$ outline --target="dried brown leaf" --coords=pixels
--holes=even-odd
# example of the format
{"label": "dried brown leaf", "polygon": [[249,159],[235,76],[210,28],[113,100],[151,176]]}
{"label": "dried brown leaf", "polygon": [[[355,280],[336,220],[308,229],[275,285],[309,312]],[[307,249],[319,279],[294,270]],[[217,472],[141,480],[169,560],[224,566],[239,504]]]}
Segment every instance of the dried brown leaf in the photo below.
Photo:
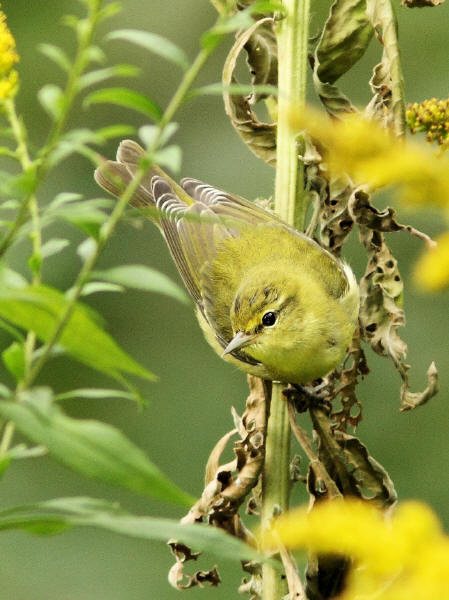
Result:
{"label": "dried brown leaf", "polygon": [[360,331],[358,326],[342,366],[337,372],[338,387],[333,392],[334,397],[338,397],[341,405],[339,409],[334,409],[331,416],[336,425],[336,428],[342,431],[346,431],[348,426],[356,427],[362,419],[362,405],[357,396],[357,387],[359,380],[364,378],[369,373],[369,369],[366,360],[365,354],[360,344]]}
{"label": "dried brown leaf", "polygon": [[408,382],[405,381],[401,389],[401,411],[410,410],[425,404],[439,392],[438,373],[434,362],[432,362],[427,371],[427,377],[428,383],[426,388],[421,392],[410,392],[409,389]]}
{"label": "dried brown leaf", "polygon": [[355,112],[355,108],[347,97],[333,84],[358,61],[364,53],[373,34],[373,30],[366,13],[366,0],[338,0],[331,6],[329,16],[323,28],[322,33],[315,51],[313,79],[316,90],[328,113],[336,117],[343,112]]}
{"label": "dried brown leaf", "polygon": [[[233,126],[248,147],[255,155],[271,165],[275,165],[276,155],[276,124],[261,122],[251,107],[254,100],[253,95],[245,96],[238,94],[231,95],[226,90],[223,95],[226,113],[229,117]],[[263,18],[255,23],[247,30],[239,35],[228,55],[223,70],[222,82],[226,87],[238,83],[234,75],[238,58],[252,37],[260,27],[265,27],[273,22],[271,18]],[[251,74],[254,79],[262,77],[256,73]],[[251,68],[255,69],[255,60]]]}

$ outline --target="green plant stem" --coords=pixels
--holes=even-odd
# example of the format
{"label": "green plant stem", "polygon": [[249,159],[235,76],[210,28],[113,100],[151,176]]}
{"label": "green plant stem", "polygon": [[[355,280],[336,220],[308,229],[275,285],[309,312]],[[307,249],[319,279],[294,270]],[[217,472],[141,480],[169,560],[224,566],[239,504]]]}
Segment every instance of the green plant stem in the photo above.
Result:
{"label": "green plant stem", "polygon": [[[29,154],[26,141],[26,132],[22,122],[18,116],[14,100],[11,98],[5,101],[5,111],[15,139],[17,144],[16,152],[16,156],[21,164],[22,170],[25,173],[32,168],[32,161]],[[38,202],[35,194],[31,192],[27,206],[32,217],[33,230],[31,236],[33,251],[33,255],[38,258],[39,263],[38,267],[33,270],[33,284],[39,284],[41,280],[41,271],[40,262],[42,242]],[[32,358],[36,342],[36,334],[30,330],[25,337],[24,349],[25,374],[30,370],[32,362]],[[14,436],[15,426],[12,422],[8,422],[5,427],[0,445],[0,455],[4,455],[8,450]],[[25,218],[28,211],[24,211],[23,215]],[[20,389],[20,383],[17,388]]]}
{"label": "green plant stem", "polygon": [[71,317],[85,284],[89,281],[90,275],[96,264],[105,245],[112,235],[129,202],[148,170],[152,165],[152,156],[157,147],[164,129],[171,120],[181,105],[192,84],[211,52],[202,49],[190,67],[185,73],[182,80],[164,113],[159,124],[159,131],[151,147],[147,149],[138,171],[116,204],[112,213],[102,228],[100,237],[97,241],[93,251],[84,264],[71,291],[70,299],[65,309],[59,317],[52,335],[43,347],[41,355],[24,381],[24,387],[29,387],[35,380],[40,371],[48,359],[54,347]]}
{"label": "green plant stem", "polygon": [[85,21],[86,27],[78,31],[78,45],[72,68],[70,69],[63,96],[64,100],[58,117],[54,122],[48,136],[47,141],[40,155],[40,160],[39,171],[44,173],[46,169],[46,159],[50,154],[58,142],[61,135],[64,130],[69,114],[79,90],[79,80],[89,62],[87,51],[92,43],[102,4],[102,0],[98,0],[89,4],[88,16]]}
{"label": "green plant stem", "polygon": [[[97,24],[102,3],[98,0],[90,5],[85,29],[79,36],[79,41],[77,51],[72,68],[70,71],[64,92],[64,101],[58,118],[54,121],[46,143],[37,159],[33,163],[28,155],[24,125],[19,121],[15,112],[14,100],[7,100],[6,107],[9,115],[13,116],[20,132],[21,142],[17,149],[17,155],[22,165],[25,159],[28,164],[27,169],[36,168],[34,190],[26,195],[23,199],[15,220],[0,243],[0,258],[15,240],[16,235],[27,218],[29,211],[31,212],[35,231],[36,217],[39,218],[35,193],[48,168],[47,159],[57,144],[64,129],[71,109],[78,91],[78,81],[88,63],[87,54],[87,49],[91,45],[95,29]],[[11,124],[17,141],[18,139],[13,122]],[[14,115],[10,113],[13,108]]]}
{"label": "green plant stem", "polygon": [[4,457],[7,452],[8,452],[10,445],[12,441],[15,430],[15,424],[10,421],[6,423],[4,428],[2,438],[0,444],[0,458]]}
{"label": "green plant stem", "polygon": [[[304,176],[302,167],[298,161],[298,149],[296,136],[290,126],[289,115],[293,106],[299,111],[305,104],[308,35],[309,25],[310,0],[283,0],[286,16],[279,24],[277,31],[278,55],[278,83],[279,93],[277,135],[277,161],[275,195],[275,209],[280,216],[289,223],[303,229],[307,207],[307,198],[304,191]],[[262,530],[268,528],[274,513],[288,510],[289,494],[290,429],[287,402],[282,394],[283,384],[274,382],[267,429],[266,456],[263,474],[262,497]],[[269,566],[263,565],[263,600],[279,600],[286,594],[285,583],[277,572]]]}

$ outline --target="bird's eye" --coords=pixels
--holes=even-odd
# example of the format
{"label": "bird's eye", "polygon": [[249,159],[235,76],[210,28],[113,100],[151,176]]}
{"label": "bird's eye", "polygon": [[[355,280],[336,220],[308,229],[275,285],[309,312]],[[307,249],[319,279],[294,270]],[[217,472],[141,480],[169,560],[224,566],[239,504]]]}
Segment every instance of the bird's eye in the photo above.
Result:
{"label": "bird's eye", "polygon": [[270,311],[270,312],[265,313],[262,318],[262,324],[265,326],[272,326],[275,324],[277,317],[276,313]]}

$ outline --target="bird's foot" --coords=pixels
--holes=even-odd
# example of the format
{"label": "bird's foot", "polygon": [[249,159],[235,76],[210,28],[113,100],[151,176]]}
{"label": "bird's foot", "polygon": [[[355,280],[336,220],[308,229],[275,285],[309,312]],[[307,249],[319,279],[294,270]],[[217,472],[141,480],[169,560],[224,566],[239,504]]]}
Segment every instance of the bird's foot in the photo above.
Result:
{"label": "bird's foot", "polygon": [[288,401],[293,403],[298,413],[306,412],[310,408],[321,408],[328,414],[331,410],[331,404],[329,401],[328,397],[316,390],[316,388],[311,390],[299,384],[289,384],[289,386],[281,391]]}

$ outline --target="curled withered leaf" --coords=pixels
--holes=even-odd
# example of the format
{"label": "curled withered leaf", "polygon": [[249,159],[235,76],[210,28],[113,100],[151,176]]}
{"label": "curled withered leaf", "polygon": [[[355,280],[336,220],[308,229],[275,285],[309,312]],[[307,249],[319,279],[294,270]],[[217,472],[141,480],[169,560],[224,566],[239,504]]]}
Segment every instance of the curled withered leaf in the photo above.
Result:
{"label": "curled withered leaf", "polygon": [[362,419],[362,405],[357,396],[357,387],[360,378],[362,379],[369,373],[369,369],[366,360],[365,354],[360,344],[360,332],[359,327],[357,327],[342,366],[337,374],[338,380],[338,386],[334,393],[339,399],[341,408],[333,409],[331,416],[336,425],[336,428],[345,432],[348,426],[356,427]]}
{"label": "curled withered leaf", "polygon": [[408,382],[404,381],[401,391],[401,411],[410,410],[427,403],[429,400],[437,394],[439,390],[438,373],[434,362],[432,362],[428,369],[427,374],[428,385],[426,387],[422,392],[410,392],[409,389]]}
{"label": "curled withered leaf", "polygon": [[238,589],[239,595],[247,594],[250,596],[249,600],[261,600],[263,591],[262,576],[262,569],[260,564],[253,561],[243,562],[242,565],[243,570],[250,574],[250,578],[244,577],[241,584]]}
{"label": "curled withered leaf", "polygon": [[337,0],[331,7],[329,16],[324,26],[314,54],[314,85],[328,113],[335,116],[343,112],[353,112],[355,109],[350,100],[333,84],[357,62],[365,52],[373,33],[372,27],[366,13],[366,0]]}
{"label": "curled withered leaf", "polygon": [[348,205],[350,215],[358,224],[379,232],[389,232],[406,231],[412,235],[417,237],[426,243],[429,247],[435,244],[428,235],[416,229],[409,225],[404,225],[397,222],[395,218],[397,212],[393,209],[388,207],[381,211],[371,204],[369,194],[358,187],[351,195]]}
{"label": "curled withered leaf", "polygon": [[405,112],[402,71],[397,40],[397,20],[390,0],[366,0],[366,11],[377,38],[384,47],[383,62],[385,68],[391,73],[395,72],[395,78],[396,94],[392,94],[391,104],[389,107],[396,135],[402,135],[405,130]]}
{"label": "curled withered leaf", "polygon": [[219,468],[220,464],[220,459],[222,454],[233,435],[237,434],[237,429],[234,429],[227,433],[218,441],[210,455],[206,465],[205,472],[205,484],[206,486],[212,481],[216,474]]}
{"label": "curled withered leaf", "polygon": [[385,241],[383,233],[360,225],[360,236],[368,254],[368,261],[365,273],[360,283],[361,300],[360,317],[363,337],[368,341],[375,352],[381,355],[391,357],[396,367],[400,366],[406,356],[407,348],[406,344],[398,335],[398,328],[405,325],[405,316],[402,306],[403,284],[396,261]]}
{"label": "curled withered leaf", "polygon": [[366,446],[355,437],[332,427],[326,415],[319,409],[312,409],[311,413],[314,430],[318,439],[319,458],[335,481],[341,491],[345,495],[355,496],[374,503],[378,508],[385,509],[397,502],[397,496],[393,483],[385,469],[370,455]]}
{"label": "curled withered leaf", "polygon": [[[276,124],[260,121],[251,106],[254,100],[253,94],[246,96],[239,94],[231,94],[225,90],[223,94],[225,109],[234,127],[247,146],[255,155],[271,165],[275,165],[276,155]],[[263,18],[255,23],[247,30],[238,36],[226,59],[223,70],[222,80],[225,87],[238,83],[234,75],[238,58],[256,32],[261,27],[265,28],[274,21],[270,18]],[[263,68],[268,68],[270,73],[255,73],[256,65],[262,69],[262,63],[258,63],[253,59],[251,66],[253,80],[272,76],[272,66],[270,61],[264,61]],[[259,41],[254,43],[262,44],[259,32]]]}
{"label": "curled withered leaf", "polygon": [[183,590],[198,586],[203,587],[207,584],[215,587],[219,585],[221,581],[219,574],[216,567],[208,571],[200,570],[191,575],[184,574],[184,563],[190,560],[197,560],[198,554],[191,553],[189,548],[175,542],[169,542],[170,549],[176,558],[176,562],[169,571],[168,578],[170,585],[176,589]]}
{"label": "curled withered leaf", "polygon": [[[392,481],[385,470],[369,453],[366,447],[355,437],[333,427],[328,415],[320,408],[316,407],[310,409],[315,434],[318,440],[318,459],[344,496],[356,496],[368,501],[385,510],[394,504],[397,498]],[[320,554],[315,556],[309,556],[306,574],[307,583],[306,592],[309,600],[324,600],[335,597],[343,591],[350,563],[347,556]],[[320,481],[311,463],[308,475],[308,490],[316,502],[327,496],[320,488]]]}
{"label": "curled withered leaf", "polygon": [[[244,47],[247,55],[247,62],[251,75],[251,83],[254,85],[277,85],[278,72],[277,49],[276,37],[273,27],[273,22],[271,19],[261,24],[254,32],[248,40]],[[268,94],[254,94],[249,100],[251,105],[262,99],[266,98]]]}
{"label": "curled withered leaf", "polygon": [[392,103],[392,86],[388,56],[384,48],[382,61],[373,68],[373,74],[369,83],[374,96],[365,108],[365,114],[368,118],[375,119],[386,127],[390,127],[392,123],[392,113],[391,109]]}
{"label": "curled withered leaf", "polygon": [[397,502],[397,494],[392,481],[387,472],[381,464],[369,454],[367,447],[356,437],[340,431],[336,431],[335,436],[337,441],[347,458],[347,468],[350,474],[358,496],[363,499],[371,502],[381,509],[389,508]]}
{"label": "curled withered leaf", "polygon": [[[223,436],[214,447],[207,463],[204,489],[199,500],[193,505],[187,514],[181,519],[181,523],[197,523],[219,527],[231,534],[250,543],[253,543],[253,536],[245,526],[238,513],[239,508],[258,481],[263,465],[265,453],[265,440],[267,413],[266,394],[268,398],[271,391],[269,385],[256,377],[248,376],[250,391],[246,405],[246,409],[240,421],[234,411],[234,420],[238,426],[238,430],[234,429]],[[183,574],[183,565],[186,560],[195,560],[198,555],[185,546],[171,540],[170,545],[176,557],[176,563],[170,572],[170,581],[179,589],[200,585],[206,580],[213,585],[219,584],[219,576],[215,569],[189,577]],[[225,464],[220,465],[221,456],[231,438],[238,431],[242,438],[234,444],[235,459]]]}
{"label": "curled withered leaf", "polygon": [[345,178],[331,178],[330,182],[321,197],[320,228],[320,238],[323,245],[336,255],[340,255],[342,247],[353,226],[354,221],[348,210],[348,204],[349,200],[354,190]]}
{"label": "curled withered leaf", "polygon": [[382,232],[373,230],[361,225],[360,230],[360,237],[367,250],[369,258],[365,274],[360,283],[361,300],[360,319],[364,339],[369,342],[374,351],[380,355],[390,357],[402,379],[403,383],[401,390],[401,408],[406,410],[425,403],[438,392],[438,386],[436,370],[433,364],[428,373],[428,385],[422,393],[413,393],[409,391],[408,372],[410,367],[405,361],[407,350],[407,345],[400,337],[397,329],[405,324],[405,315],[402,307],[403,283],[399,272],[397,263],[386,243]]}

